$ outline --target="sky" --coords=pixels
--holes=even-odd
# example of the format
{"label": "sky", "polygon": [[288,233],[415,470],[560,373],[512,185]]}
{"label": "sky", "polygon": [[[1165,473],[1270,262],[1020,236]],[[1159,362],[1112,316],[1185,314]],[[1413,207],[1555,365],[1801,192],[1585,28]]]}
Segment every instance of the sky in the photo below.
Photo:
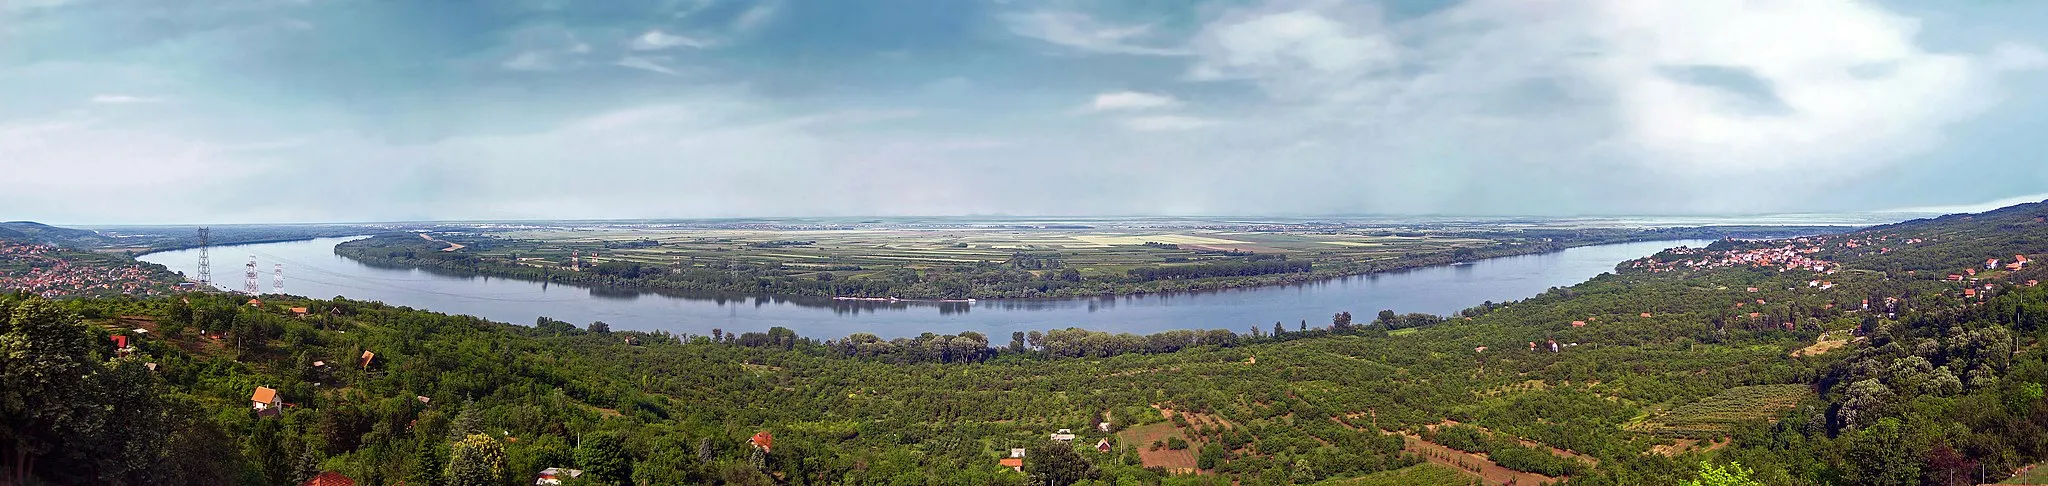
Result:
{"label": "sky", "polygon": [[0,219],[82,224],[934,215],[1679,215],[1857,211],[2048,198],[2048,40],[2048,1],[1697,0],[1099,1],[892,0],[888,1],[264,0],[0,0]]}

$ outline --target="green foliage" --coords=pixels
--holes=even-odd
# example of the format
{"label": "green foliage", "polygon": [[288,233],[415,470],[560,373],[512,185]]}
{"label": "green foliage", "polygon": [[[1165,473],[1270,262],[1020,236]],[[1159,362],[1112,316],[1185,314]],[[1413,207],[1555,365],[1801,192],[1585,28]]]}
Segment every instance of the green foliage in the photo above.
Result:
{"label": "green foliage", "polygon": [[448,486],[488,486],[503,483],[506,472],[506,455],[502,444],[499,440],[483,434],[469,435],[453,444],[444,477]]}
{"label": "green foliage", "polygon": [[1028,449],[1023,472],[1029,476],[1031,484],[1049,486],[1066,486],[1085,480],[1097,479],[1102,475],[1093,463],[1075,451],[1072,445],[1060,442],[1046,441]]}
{"label": "green foliage", "polygon": [[576,464],[598,484],[619,485],[628,484],[633,477],[632,459],[617,436],[601,433],[585,436],[575,451]]}
{"label": "green foliage", "polygon": [[1680,486],[1763,486],[1763,482],[1752,479],[1753,471],[1744,467],[1738,462],[1732,462],[1725,467],[1711,463],[1702,463],[1698,477],[1683,482]]}

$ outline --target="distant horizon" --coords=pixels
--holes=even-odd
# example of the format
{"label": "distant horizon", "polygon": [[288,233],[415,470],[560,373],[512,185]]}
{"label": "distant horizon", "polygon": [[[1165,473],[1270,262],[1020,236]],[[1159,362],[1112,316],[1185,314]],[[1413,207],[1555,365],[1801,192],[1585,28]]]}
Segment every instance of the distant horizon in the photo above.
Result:
{"label": "distant horizon", "polygon": [[1859,211],[1705,214],[1596,214],[1558,215],[1523,214],[1234,214],[1196,215],[1137,214],[1055,215],[957,214],[736,216],[702,217],[544,218],[516,219],[446,219],[359,221],[294,221],[155,223],[63,223],[31,219],[13,219],[6,222],[24,222],[74,228],[110,228],[133,227],[342,225],[559,223],[650,223],[716,221],[768,221],[902,219],[985,219],[993,221],[1044,222],[1053,223],[1080,220],[1138,220],[1151,219],[1200,220],[1253,220],[1265,218],[1312,222],[1316,219],[1410,219],[1451,221],[1518,220],[1554,221],[1580,219],[1599,220],[1654,219],[1715,219],[1732,220],[1781,218],[1807,216],[1828,217],[1868,216],[1860,219],[1835,223],[1794,221],[1778,223],[1733,221],[1713,224],[1736,224],[1778,226],[1848,226],[1900,221],[1877,216],[1904,216],[1908,219],[1955,214],[1983,212],[2023,204],[2048,201],[2048,193],[1973,204],[1880,209]]}

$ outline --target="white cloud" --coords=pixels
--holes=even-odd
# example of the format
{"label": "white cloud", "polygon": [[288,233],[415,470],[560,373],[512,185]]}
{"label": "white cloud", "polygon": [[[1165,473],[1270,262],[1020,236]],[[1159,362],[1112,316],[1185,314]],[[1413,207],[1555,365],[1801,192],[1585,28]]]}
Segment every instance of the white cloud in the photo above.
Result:
{"label": "white cloud", "polygon": [[1185,55],[1185,50],[1148,46],[1135,42],[1149,36],[1151,25],[1120,26],[1107,24],[1082,13],[1045,10],[1004,15],[1001,20],[1012,33],[1087,52],[1162,56]]}
{"label": "white cloud", "polygon": [[1092,109],[1098,111],[1123,110],[1140,110],[1177,107],[1180,103],[1173,96],[1131,91],[1120,91],[1099,94],[1093,99]]}
{"label": "white cloud", "polygon": [[618,66],[649,71],[672,76],[681,76],[680,72],[674,69],[661,64],[656,60],[648,58],[636,56],[627,56],[614,63]]}
{"label": "white cloud", "polygon": [[123,104],[146,103],[156,103],[164,100],[158,97],[146,97],[118,94],[102,94],[91,97],[90,102],[98,104]]}
{"label": "white cloud", "polygon": [[655,28],[633,38],[628,44],[629,48],[635,50],[663,50],[678,47],[685,47],[697,49],[704,49],[714,46],[713,42],[680,35],[670,34]]}
{"label": "white cloud", "polygon": [[748,9],[735,18],[731,26],[733,30],[743,33],[751,32],[767,25],[781,9],[778,2],[763,2]]}
{"label": "white cloud", "polygon": [[1207,128],[1217,125],[1217,121],[1197,117],[1174,115],[1156,115],[1152,116],[1141,116],[1122,119],[1121,123],[1128,129],[1138,131],[1181,131]]}
{"label": "white cloud", "polygon": [[[1347,153],[1373,153],[1375,161],[1331,167],[1393,177],[1403,174],[1430,180],[1524,171],[1560,180],[1660,190],[1661,204],[1707,211],[1782,204],[1842,179],[1825,174],[1860,174],[1927,153],[1942,144],[1945,129],[1983,113],[2002,97],[2001,72],[2043,64],[2041,53],[2030,46],[2005,46],[1988,53],[1922,48],[1918,22],[1864,2],[1841,0],[1786,2],[1695,2],[1474,0],[1417,18],[1390,21],[1373,5],[1332,2],[1277,2],[1225,12],[1191,37],[1189,79],[1248,85],[1274,103],[1261,113],[1270,137],[1249,142],[1276,146],[1286,140],[1317,138],[1336,142],[1302,157],[1343,161]],[[1711,188],[1702,181],[1734,175],[1751,177],[1750,182]],[[1565,194],[1546,202],[1569,206],[1585,195]],[[1520,197],[1542,200],[1547,196],[1522,190]]]}

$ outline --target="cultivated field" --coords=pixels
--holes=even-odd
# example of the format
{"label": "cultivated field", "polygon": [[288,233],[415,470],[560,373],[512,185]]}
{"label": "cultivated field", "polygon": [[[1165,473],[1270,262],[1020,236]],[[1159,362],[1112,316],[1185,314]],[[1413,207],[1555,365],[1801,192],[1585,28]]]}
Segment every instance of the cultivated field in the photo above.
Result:
{"label": "cultivated field", "polygon": [[1707,439],[1726,435],[1735,424],[1745,421],[1767,419],[1793,407],[1801,400],[1812,394],[1806,385],[1759,385],[1732,388],[1714,396],[1696,402],[1680,405],[1632,426],[1632,430],[1664,437],[1695,439]]}

